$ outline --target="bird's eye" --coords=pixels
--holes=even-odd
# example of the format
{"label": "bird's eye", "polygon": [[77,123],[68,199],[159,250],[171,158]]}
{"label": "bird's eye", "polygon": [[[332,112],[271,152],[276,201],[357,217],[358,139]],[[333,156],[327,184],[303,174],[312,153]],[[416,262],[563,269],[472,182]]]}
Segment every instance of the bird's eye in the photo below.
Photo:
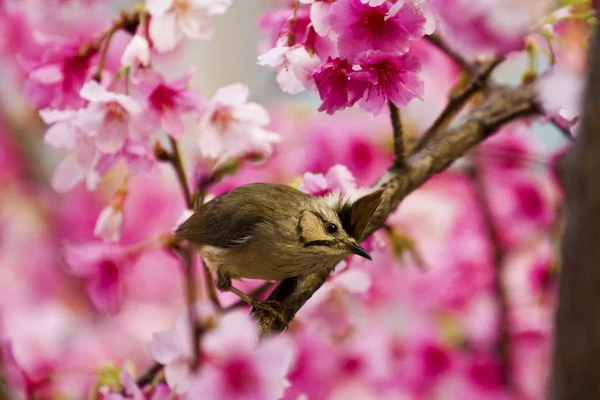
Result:
{"label": "bird's eye", "polygon": [[326,227],[327,232],[331,234],[337,233],[338,229],[337,225],[336,225],[332,223],[328,223]]}

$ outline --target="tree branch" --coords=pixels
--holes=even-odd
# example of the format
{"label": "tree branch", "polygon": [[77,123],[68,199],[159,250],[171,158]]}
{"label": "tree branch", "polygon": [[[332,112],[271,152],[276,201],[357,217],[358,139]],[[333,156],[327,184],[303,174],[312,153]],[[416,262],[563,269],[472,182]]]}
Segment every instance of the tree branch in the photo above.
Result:
{"label": "tree branch", "polygon": [[[375,187],[385,187],[382,203],[376,211],[364,237],[371,234],[383,226],[389,214],[395,210],[403,198],[420,186],[432,176],[445,169],[455,160],[496,131],[503,124],[523,116],[535,113],[538,109],[535,99],[534,91],[531,85],[516,88],[500,87],[490,90],[483,102],[455,129],[448,129],[426,139],[422,144],[420,149],[414,149],[408,157],[406,167],[400,168],[393,166],[384,174]],[[320,271],[299,279],[288,279],[282,282],[267,299],[277,301],[281,304],[280,310],[285,319],[289,322],[293,319],[296,313],[321,285],[325,282],[331,271]],[[280,332],[285,328],[273,315],[257,310],[255,313],[262,335]]]}
{"label": "tree branch", "polygon": [[404,139],[403,134],[403,130],[400,115],[397,106],[388,99],[388,104],[390,111],[391,122],[393,130],[393,135],[394,149],[395,159],[394,163],[396,167],[401,168],[405,167],[406,163],[406,153]]}
{"label": "tree branch", "polygon": [[475,71],[474,64],[470,63],[458,53],[449,47],[447,43],[443,40],[439,34],[434,33],[429,35],[425,36],[425,39],[435,46],[444,53],[450,58],[462,69],[469,74],[473,74]]}
{"label": "tree branch", "polygon": [[587,88],[582,100],[581,128],[575,143],[564,156],[560,167],[566,202],[566,222],[561,249],[562,255],[560,265],[564,266],[560,272],[558,309],[556,315],[553,363],[550,379],[550,398],[554,400],[583,400],[600,398],[600,382],[597,371],[600,364],[600,252],[600,206],[600,177],[598,173],[600,162],[598,156],[600,149],[600,32],[596,30],[589,48]]}
{"label": "tree branch", "polygon": [[457,114],[461,111],[473,94],[482,89],[492,72],[502,61],[502,59],[495,59],[486,66],[482,68],[480,72],[470,77],[468,82],[462,87],[450,94],[449,101],[445,108],[429,128],[423,135],[414,149],[418,150],[442,129],[446,128]]}

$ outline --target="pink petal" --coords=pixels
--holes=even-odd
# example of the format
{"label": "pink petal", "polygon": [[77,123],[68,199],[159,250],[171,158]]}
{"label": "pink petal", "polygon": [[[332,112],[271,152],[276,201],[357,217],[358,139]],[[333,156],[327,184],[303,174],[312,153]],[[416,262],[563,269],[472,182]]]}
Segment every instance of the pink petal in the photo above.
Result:
{"label": "pink petal", "polygon": [[240,83],[235,83],[218,89],[212,101],[219,104],[230,106],[238,106],[244,104],[248,99],[249,95],[249,91],[248,87],[244,84]]}
{"label": "pink petal", "polygon": [[152,339],[147,342],[147,348],[154,360],[162,364],[171,364],[182,356],[179,340],[174,329],[167,331],[152,333]]}
{"label": "pink petal", "polygon": [[310,18],[314,28],[317,34],[324,37],[328,35],[330,29],[328,19],[329,11],[331,3],[324,1],[317,1],[312,4],[310,11]]}
{"label": "pink petal", "polygon": [[184,135],[184,127],[183,122],[181,116],[179,112],[175,110],[166,108],[163,112],[161,119],[161,123],[163,128],[169,135],[175,139],[182,139]]}
{"label": "pink petal", "polygon": [[266,109],[262,106],[253,102],[249,102],[251,103],[244,104],[237,107],[233,110],[232,115],[234,118],[244,122],[250,122],[259,125],[263,126],[268,124],[270,120],[269,115]]}
{"label": "pink petal", "polygon": [[94,230],[94,236],[103,240],[106,242],[114,242],[120,239],[123,220],[123,215],[122,210],[109,206],[103,209],[98,218]]}
{"label": "pink petal", "polygon": [[154,17],[150,20],[149,31],[150,38],[155,49],[160,52],[166,52],[174,49],[180,41],[182,37],[177,25],[175,13],[168,13],[158,17]]}
{"label": "pink petal", "polygon": [[165,373],[165,377],[169,387],[179,394],[185,394],[188,390],[192,382],[193,375],[191,373],[189,365],[187,361],[182,361],[171,363],[166,365],[164,369]]}
{"label": "pink petal", "polygon": [[102,152],[111,154],[120,150],[123,146],[127,137],[128,129],[128,124],[123,122],[119,123],[115,123],[108,121],[103,124],[103,125],[99,132],[96,134],[95,143],[98,149]]}
{"label": "pink petal", "polygon": [[150,61],[150,53],[149,44],[147,40],[143,37],[139,35],[135,35],[128,44],[123,53],[121,60],[121,64],[125,66],[133,67],[138,65],[148,66]]}
{"label": "pink petal", "polygon": [[58,83],[62,81],[64,77],[61,66],[54,64],[50,64],[33,70],[29,75],[29,77],[44,85],[50,85]]}
{"label": "pink petal", "polygon": [[87,171],[81,167],[76,161],[74,156],[70,155],[65,158],[57,167],[54,172],[51,183],[52,188],[58,192],[64,193],[67,192],[83,181]]}
{"label": "pink petal", "polygon": [[159,17],[164,15],[174,4],[175,0],[146,0],[146,8],[152,17]]}

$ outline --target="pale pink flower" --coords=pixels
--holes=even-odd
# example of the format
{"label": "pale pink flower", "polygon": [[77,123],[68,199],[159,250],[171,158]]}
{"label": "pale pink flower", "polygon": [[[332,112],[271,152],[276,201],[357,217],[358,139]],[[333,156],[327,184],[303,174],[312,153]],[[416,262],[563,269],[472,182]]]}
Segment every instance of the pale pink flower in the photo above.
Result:
{"label": "pale pink flower", "polygon": [[190,83],[195,71],[191,68],[186,74],[179,78],[171,81],[166,81],[160,74],[154,74],[144,81],[140,82],[139,89],[147,98],[148,105],[146,117],[153,123],[160,126],[170,135],[176,139],[182,139],[184,132],[184,128],[182,118],[183,113],[199,111],[203,108],[205,102],[202,96],[198,93],[190,88]]}
{"label": "pale pink flower", "polygon": [[97,220],[94,230],[94,235],[106,242],[115,242],[120,239],[123,222],[123,216],[122,207],[116,204],[110,204],[102,210]]}
{"label": "pale pink flower", "polygon": [[581,74],[569,67],[565,63],[559,62],[536,81],[536,91],[547,116],[552,119],[562,127],[568,129],[577,123],[581,110],[581,99],[585,82],[582,78]]}
{"label": "pale pink flower", "polygon": [[272,153],[273,145],[281,140],[279,135],[264,128],[269,124],[269,115],[264,107],[254,102],[248,102],[249,91],[247,86],[237,83],[219,89],[211,100],[199,121],[200,138],[199,139],[200,153],[203,159],[213,164],[215,169],[229,161],[262,161]]}
{"label": "pale pink flower", "polygon": [[338,42],[338,49],[342,57],[346,57],[352,62],[359,53],[369,50],[379,50],[396,54],[403,54],[408,51],[409,41],[421,38],[426,32],[426,24],[427,20],[418,7],[413,6],[407,2],[400,1],[402,8],[391,10],[392,6],[391,2],[383,2],[376,6],[365,4],[359,0],[339,0],[331,5],[329,13],[329,22],[332,29],[339,35]]}
{"label": "pale pink flower", "polygon": [[[178,319],[174,328],[170,330],[153,333],[152,338],[147,344],[148,349],[153,358],[158,362],[165,365],[165,378],[170,388],[175,392],[179,394],[187,393],[195,377],[191,370],[190,365],[194,357],[190,321],[188,312],[183,312]],[[203,324],[216,317],[212,306],[208,303],[197,303],[195,306],[195,311],[198,323]],[[204,369],[206,365],[203,365],[200,374]]]}
{"label": "pale pink flower", "polygon": [[370,72],[354,70],[352,66],[344,59],[340,58],[332,59],[330,58],[327,63],[323,64],[314,71],[312,75],[315,81],[322,103],[318,110],[327,112],[327,114],[332,114],[336,111],[353,106],[363,95],[369,83],[373,84],[377,82]]}
{"label": "pale pink flower", "polygon": [[81,128],[88,130],[94,138],[97,148],[104,153],[114,153],[120,150],[128,137],[140,137],[139,128],[142,109],[138,102],[131,97],[126,95],[108,91],[95,80],[91,80],[84,85],[80,92],[81,97],[89,102],[86,111],[82,114],[85,126]]}
{"label": "pale pink flower", "polygon": [[357,186],[355,178],[346,166],[337,164],[330,168],[325,175],[321,174],[315,174],[308,172],[304,174],[299,190],[317,196],[322,196],[334,191],[340,191],[343,193],[351,194],[357,190]]}
{"label": "pale pink flower", "polygon": [[85,110],[62,110],[40,110],[40,115],[46,124],[51,124],[44,138],[46,143],[56,148],[69,150],[72,152],[59,164],[54,173],[51,184],[54,189],[59,192],[67,192],[80,183],[85,181],[89,190],[93,190],[98,184],[100,176],[95,168],[100,156],[90,132],[84,129],[86,124],[83,117]]}
{"label": "pale pink flower", "polygon": [[133,68],[140,67],[138,66],[146,67],[150,64],[150,51],[149,44],[146,38],[140,35],[134,35],[125,49],[121,58],[121,64],[128,67]]}
{"label": "pale pink flower", "polygon": [[282,91],[291,94],[297,94],[307,89],[311,89],[314,85],[311,75],[313,71],[320,63],[319,57],[314,54],[310,54],[304,46],[298,45],[291,47],[285,46],[275,47],[258,57],[258,64],[264,66],[269,66],[277,71],[277,81]]}
{"label": "pale pink flower", "polygon": [[357,63],[373,77],[367,86],[364,96],[359,103],[362,108],[375,114],[379,114],[386,105],[386,101],[389,100],[399,107],[406,105],[414,98],[423,99],[424,91],[424,86],[418,75],[421,70],[421,65],[419,59],[410,54],[399,56],[374,50],[370,50],[358,55],[356,59]]}
{"label": "pale pink flower", "polygon": [[67,244],[64,248],[64,257],[70,273],[84,280],[87,294],[91,302],[98,311],[110,313],[115,313],[120,310],[123,300],[123,272],[132,265],[139,253],[130,251],[127,247],[109,244],[97,243],[87,243],[85,244]]}
{"label": "pale pink flower", "polygon": [[318,35],[323,36],[327,36],[330,32],[330,28],[328,18],[330,7],[334,0],[300,0],[301,3],[307,4],[311,4],[310,13],[310,19],[315,30]]}
{"label": "pale pink flower", "polygon": [[15,358],[11,341],[7,339],[0,340],[0,366],[2,370],[2,377],[15,396],[17,393],[21,396],[29,395],[31,383],[22,367],[20,366]]}
{"label": "pale pink flower", "polygon": [[259,341],[256,324],[250,319],[245,311],[239,310],[227,314],[220,320],[216,329],[207,333],[202,344],[205,361],[200,372],[193,382],[189,392],[189,398],[200,398],[208,400],[219,400],[223,399],[238,400],[276,400],[281,398],[286,388],[289,384],[286,377],[294,360],[294,345],[288,338],[280,336]]}
{"label": "pale pink flower", "polygon": [[194,39],[208,39],[212,36],[213,32],[209,17],[225,13],[231,4],[231,0],[148,0],[145,6],[152,17],[150,21],[149,29],[149,33],[153,46],[157,51],[164,52],[174,49],[184,36]]}

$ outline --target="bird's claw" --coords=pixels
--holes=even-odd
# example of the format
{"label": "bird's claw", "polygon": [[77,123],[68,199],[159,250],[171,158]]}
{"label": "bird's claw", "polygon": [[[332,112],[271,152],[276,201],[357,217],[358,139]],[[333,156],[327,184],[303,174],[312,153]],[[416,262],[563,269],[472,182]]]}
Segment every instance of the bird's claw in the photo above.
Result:
{"label": "bird's claw", "polygon": [[287,328],[288,323],[284,317],[280,312],[275,309],[279,307],[280,303],[276,301],[267,301],[253,300],[251,306],[255,309],[259,309],[268,312],[274,316],[280,322]]}

